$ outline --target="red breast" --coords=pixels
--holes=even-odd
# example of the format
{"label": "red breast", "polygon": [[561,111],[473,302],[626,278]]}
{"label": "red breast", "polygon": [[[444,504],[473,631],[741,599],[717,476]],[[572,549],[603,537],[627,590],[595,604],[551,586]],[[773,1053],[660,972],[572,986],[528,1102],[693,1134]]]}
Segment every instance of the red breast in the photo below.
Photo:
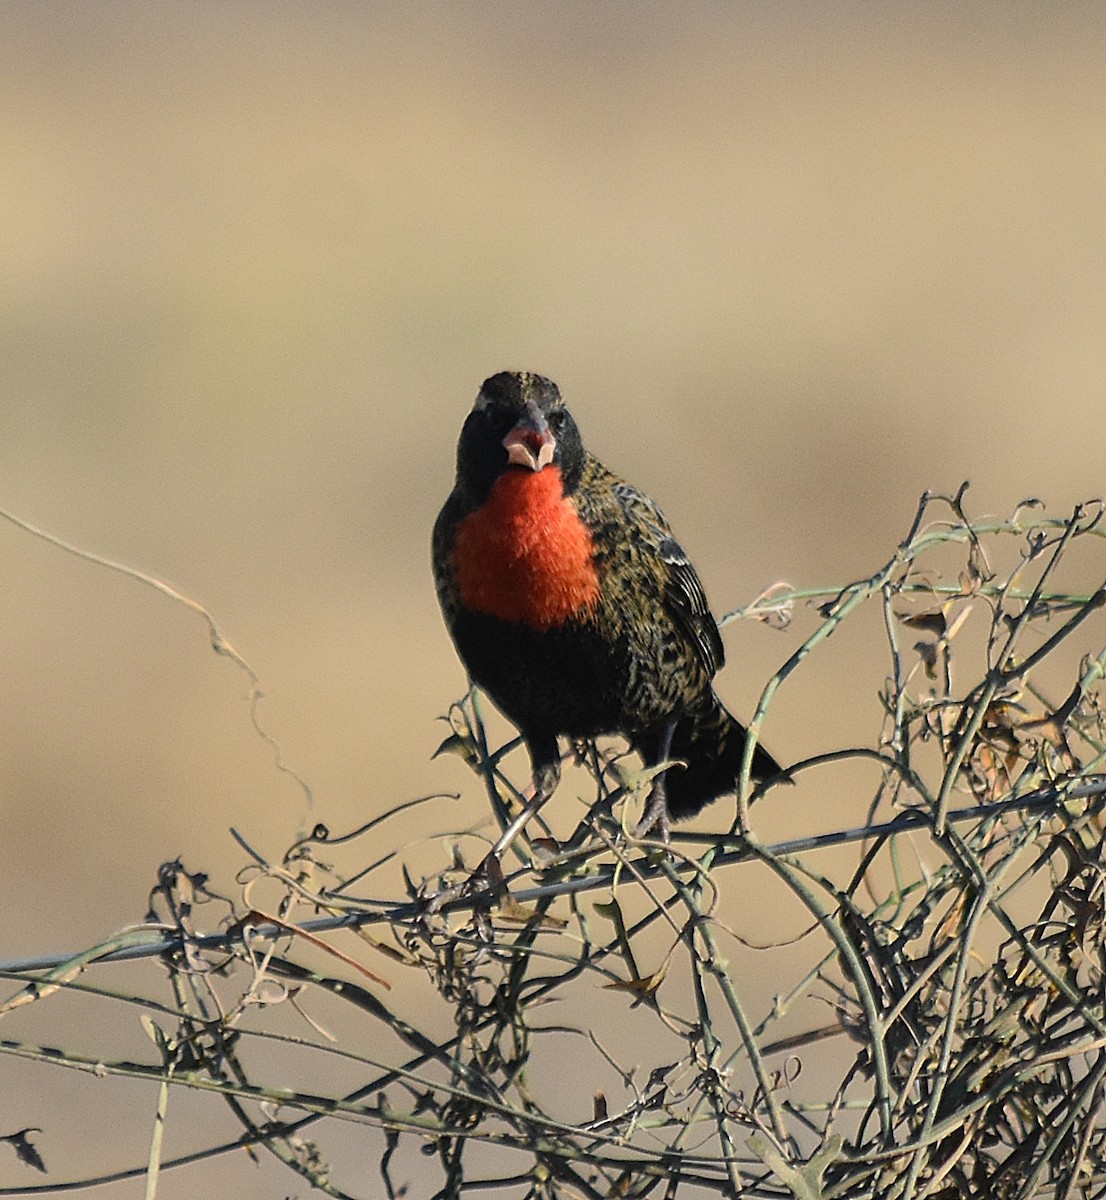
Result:
{"label": "red breast", "polygon": [[588,614],[595,607],[599,594],[599,581],[594,561],[592,538],[571,500],[564,495],[559,468],[551,465],[538,470],[510,466],[497,480],[486,502],[459,523],[453,553],[453,562],[462,602],[470,609],[545,631],[561,626],[569,618]]}

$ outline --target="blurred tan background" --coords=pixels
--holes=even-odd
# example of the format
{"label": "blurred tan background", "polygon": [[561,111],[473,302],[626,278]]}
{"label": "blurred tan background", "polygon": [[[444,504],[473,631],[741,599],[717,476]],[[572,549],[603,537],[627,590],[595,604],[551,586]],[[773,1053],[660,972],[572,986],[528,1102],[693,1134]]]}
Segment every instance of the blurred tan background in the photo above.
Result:
{"label": "blurred tan background", "polygon": [[[451,483],[455,433],[483,377],[504,367],[536,369],[558,380],[593,450],[659,501],[696,560],[717,612],[745,603],[772,581],[837,586],[874,570],[904,534],[922,489],[953,490],[968,477],[971,510],[1005,512],[1031,494],[1060,511],[1102,489],[1106,426],[1106,19],[1101,6],[662,4],[51,3],[7,1],[0,20],[0,505],[84,547],[166,577],[207,605],[264,682],[263,721],[316,794],[312,818],[344,831],[400,800],[437,790],[464,790],[462,825],[481,812],[480,793],[457,759],[429,760],[445,729],[435,721],[465,685],[436,609],[428,563],[429,528]],[[243,676],[210,652],[199,620],[141,586],[65,555],[0,521],[4,613],[0,638],[0,958],[76,949],[142,916],[158,863],[178,855],[228,888],[242,860],[228,826],[277,857],[304,821],[303,798],[250,728]],[[782,693],[765,736],[785,760],[875,734],[881,666],[857,662],[855,706],[839,693],[853,681],[847,641]],[[731,625],[723,694],[743,714],[803,633]],[[46,1116],[72,1083],[0,1062],[0,1132]],[[283,1194],[291,1179],[234,1175],[238,1196]],[[55,1123],[50,1166],[76,1171]],[[37,1181],[1,1156],[0,1187]],[[179,1176],[162,1194],[191,1195],[197,1176]]]}

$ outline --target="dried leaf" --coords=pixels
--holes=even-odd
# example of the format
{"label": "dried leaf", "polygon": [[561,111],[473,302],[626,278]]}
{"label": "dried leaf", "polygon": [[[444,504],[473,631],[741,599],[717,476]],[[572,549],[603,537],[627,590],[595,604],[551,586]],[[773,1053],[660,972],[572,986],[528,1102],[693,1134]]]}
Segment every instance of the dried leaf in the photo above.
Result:
{"label": "dried leaf", "polygon": [[617,899],[613,897],[608,902],[596,902],[595,909],[597,913],[611,921],[615,927],[617,940],[624,960],[633,979],[641,976],[634,955],[621,907]]}
{"label": "dried leaf", "polygon": [[47,1172],[44,1162],[36,1148],[30,1141],[29,1135],[33,1133],[41,1133],[42,1129],[35,1127],[27,1127],[13,1134],[1,1136],[0,1141],[6,1141],[12,1146],[21,1162],[43,1173]]}
{"label": "dried leaf", "polygon": [[665,976],[665,971],[662,970],[650,976],[615,982],[604,985],[605,989],[617,991],[626,991],[639,994],[650,995],[659,987]]}
{"label": "dried leaf", "polygon": [[477,874],[482,874],[490,887],[497,890],[505,887],[506,880],[499,857],[495,854],[489,853],[485,858],[479,868]]}
{"label": "dried leaf", "polygon": [[985,798],[990,801],[1000,797],[1004,789],[1005,779],[1000,758],[990,746],[982,745],[972,761],[972,765],[976,773],[982,782]]}
{"label": "dried leaf", "polygon": [[1081,685],[1077,684],[1067,698],[1058,708],[1038,719],[1022,722],[1021,729],[1039,731],[1057,746],[1064,743],[1064,732],[1068,723],[1078,707],[1083,694]]}
{"label": "dried leaf", "polygon": [[446,737],[432,755],[432,759],[445,754],[452,754],[459,757],[470,766],[476,764],[479,760],[475,744],[472,738],[455,732]]}
{"label": "dried leaf", "polygon": [[650,1074],[645,1090],[649,1091],[664,1084],[666,1076],[680,1064],[678,1062],[654,1068]]}
{"label": "dried leaf", "polygon": [[983,725],[991,737],[1001,737],[1004,731],[1013,731],[1025,718],[1025,707],[1016,701],[1008,698],[1000,698],[991,701],[984,713]]}
{"label": "dried leaf", "polygon": [[977,593],[982,582],[982,580],[974,564],[969,563],[969,567],[959,573],[958,580],[961,590],[966,597]]}
{"label": "dried leaf", "polygon": [[940,652],[941,642],[923,642],[915,643],[914,649],[923,663],[927,677],[931,680],[937,679],[937,668]]}
{"label": "dried leaf", "polygon": [[363,928],[354,928],[351,932],[362,941],[389,959],[406,966],[414,966],[419,965],[419,960],[405,950],[381,941],[373,936]]}
{"label": "dried leaf", "polygon": [[968,569],[970,574],[981,582],[986,582],[994,578],[994,572],[990,570],[980,543],[977,539],[973,537],[969,553]]}
{"label": "dried leaf", "polygon": [[630,793],[636,794],[651,788],[655,777],[671,767],[685,768],[688,764],[683,760],[670,760],[651,766],[638,769],[628,766],[623,759],[612,764],[611,769],[620,786]]}
{"label": "dried leaf", "polygon": [[531,839],[530,844],[536,860],[543,865],[555,860],[561,853],[561,845],[556,839],[549,837],[536,837]]}
{"label": "dried leaf", "polygon": [[165,1033],[147,1013],[140,1016],[140,1021],[147,1034],[157,1047],[164,1059],[168,1055],[169,1043]]}
{"label": "dried leaf", "polygon": [[1072,751],[1067,736],[1067,725],[1077,708],[1083,696],[1082,685],[1077,684],[1067,698],[1055,711],[1046,713],[1042,717],[1023,721],[1014,728],[1019,735],[1031,737],[1040,737],[1057,750],[1065,770],[1072,772],[1079,770],[1080,763]]}
{"label": "dried leaf", "polygon": [[546,913],[541,913],[537,907],[525,905],[516,900],[506,888],[497,905],[497,912],[501,920],[524,924],[536,921],[542,928],[561,929],[567,925],[566,921],[553,917]]}
{"label": "dried leaf", "polygon": [[896,617],[903,625],[931,633],[938,637],[946,636],[948,626],[944,609],[937,609],[914,614],[896,613]]}

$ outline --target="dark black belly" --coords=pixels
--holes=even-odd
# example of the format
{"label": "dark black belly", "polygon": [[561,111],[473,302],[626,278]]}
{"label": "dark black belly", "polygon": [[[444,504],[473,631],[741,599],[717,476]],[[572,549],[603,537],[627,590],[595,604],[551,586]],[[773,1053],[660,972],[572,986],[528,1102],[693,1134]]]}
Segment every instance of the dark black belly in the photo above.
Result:
{"label": "dark black belly", "polygon": [[593,628],[571,622],[559,628],[538,633],[521,624],[471,612],[457,615],[452,632],[459,652],[475,682],[524,734],[539,733],[586,737],[618,732],[629,733],[636,722],[627,713],[625,705],[629,682],[629,655],[621,639],[609,640],[599,637]]}

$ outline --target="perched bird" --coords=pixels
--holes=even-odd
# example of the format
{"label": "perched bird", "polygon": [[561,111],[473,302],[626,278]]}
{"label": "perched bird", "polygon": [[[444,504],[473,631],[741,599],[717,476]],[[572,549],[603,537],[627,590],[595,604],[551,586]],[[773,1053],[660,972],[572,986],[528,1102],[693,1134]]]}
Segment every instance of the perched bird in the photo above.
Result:
{"label": "perched bird", "polygon": [[[745,730],[722,705],[710,682],[724,662],[723,644],[698,576],[654,502],[614,474],[585,449],[577,426],[552,380],[527,372],[503,372],[486,379],[462,428],[458,444],[456,482],[435,523],[432,548],[436,588],[446,624],[471,678],[517,727],[530,753],[535,791],[531,813],[553,793],[560,776],[559,735],[579,739],[608,734],[624,734],[647,766],[683,760],[656,777],[642,828],[667,827],[668,818],[687,818],[721,795],[735,791],[746,738]],[[764,780],[782,772],[773,757],[758,744],[752,760],[752,776]]]}

